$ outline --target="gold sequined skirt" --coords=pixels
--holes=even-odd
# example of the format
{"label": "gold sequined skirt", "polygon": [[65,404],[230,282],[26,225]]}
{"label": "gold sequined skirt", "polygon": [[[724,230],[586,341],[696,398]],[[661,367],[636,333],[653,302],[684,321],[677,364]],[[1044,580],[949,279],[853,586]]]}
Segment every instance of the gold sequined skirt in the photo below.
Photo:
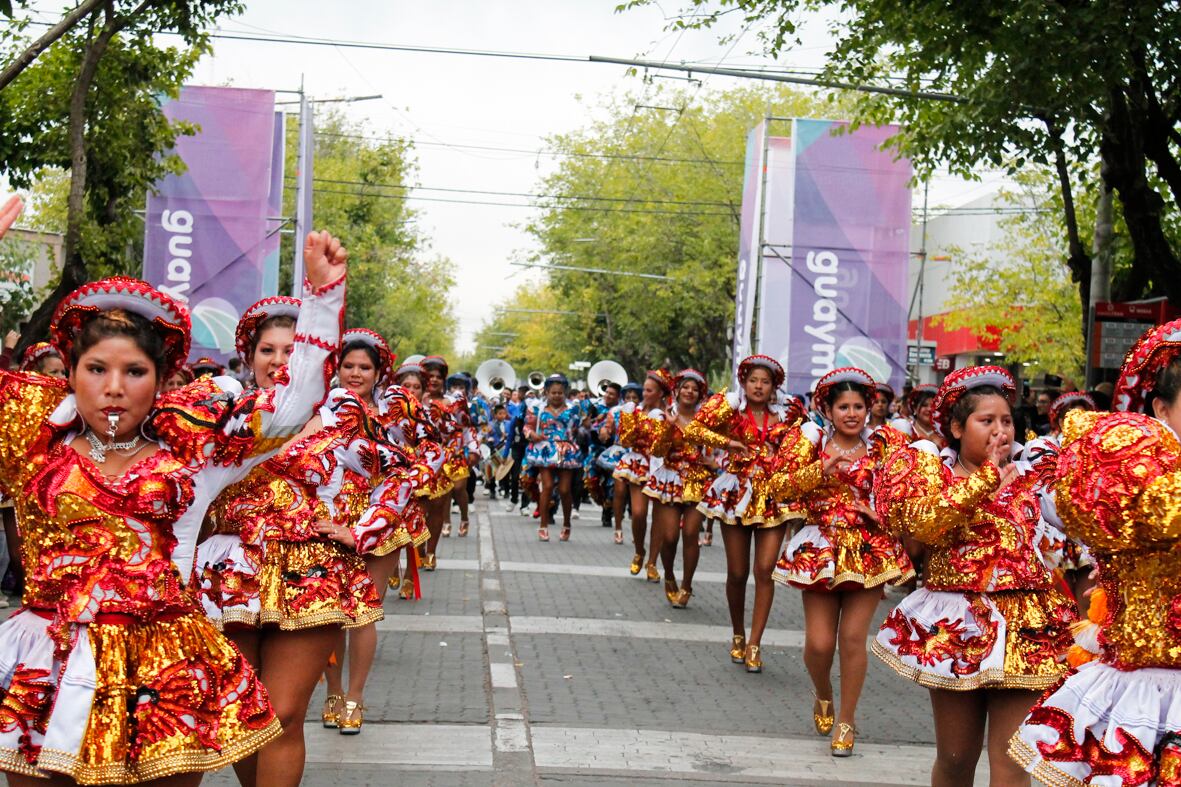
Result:
{"label": "gold sequined skirt", "polygon": [[[202,602],[208,615],[223,628],[233,626],[256,627],[273,624],[284,630],[298,630],[327,625],[338,625],[347,628],[361,627],[382,619],[383,613],[379,596],[362,558],[353,551],[335,542],[319,539],[305,542],[266,541],[261,556],[251,561],[225,559],[210,563],[217,555],[211,553],[204,568],[201,591]],[[250,562],[258,563],[257,573],[245,578]],[[221,576],[216,570],[229,565],[234,573]],[[224,585],[232,580],[232,592]]]}
{"label": "gold sequined skirt", "polygon": [[240,652],[197,611],[147,623],[123,616],[101,616],[98,622],[71,627],[75,638],[64,664],[55,659],[54,643],[47,633],[48,616],[24,609],[0,627],[0,649],[18,661],[0,700],[0,769],[31,776],[66,775],[81,784],[132,784],[187,772],[217,770],[248,756],[282,733],[264,688]]}
{"label": "gold sequined skirt", "polygon": [[872,588],[888,583],[898,585],[906,582],[915,575],[913,566],[899,539],[879,530],[858,526],[821,526],[810,524],[798,529],[784,549],[773,573],[773,580],[802,589],[817,591],[840,591]]}
{"label": "gold sequined skirt", "polygon": [[411,500],[402,514],[402,521],[392,528],[387,536],[383,538],[369,554],[376,557],[384,556],[410,545],[417,547],[429,541],[430,533],[426,526],[425,513],[417,500]]}

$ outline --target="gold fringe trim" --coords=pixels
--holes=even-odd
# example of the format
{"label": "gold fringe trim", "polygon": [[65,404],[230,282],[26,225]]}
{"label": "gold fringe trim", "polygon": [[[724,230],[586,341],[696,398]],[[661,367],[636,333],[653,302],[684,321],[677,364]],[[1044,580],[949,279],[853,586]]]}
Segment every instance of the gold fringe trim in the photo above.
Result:
{"label": "gold fringe trim", "polygon": [[805,515],[792,512],[786,512],[771,520],[764,519],[762,516],[739,519],[728,514],[718,514],[699,505],[698,510],[705,514],[707,518],[717,518],[724,524],[732,526],[751,527],[762,529],[776,527],[790,520],[797,519],[803,520]]}
{"label": "gold fringe trim", "polygon": [[[957,691],[969,691],[983,688],[1000,689],[1020,689],[1041,691],[1057,684],[1061,678],[1061,674],[1045,676],[1037,676],[1006,674],[1003,669],[992,669],[979,672],[969,677],[953,678],[928,672],[919,667],[906,664],[895,654],[875,639],[871,647],[872,653],[901,676],[928,688],[943,689]],[[1003,643],[997,642],[997,647],[1003,647]]]}
{"label": "gold fringe trim", "polygon": [[625,471],[621,471],[617,469],[613,473],[613,478],[617,480],[622,480],[632,484],[641,485],[645,485],[648,477],[639,477],[632,473]]}
{"label": "gold fringe trim", "polygon": [[809,582],[805,582],[793,579],[799,575],[783,573],[777,571],[773,572],[772,578],[778,583],[798,589],[809,590],[816,586],[829,586],[823,589],[835,587],[847,582],[855,582],[862,585],[864,589],[871,589],[887,583],[897,585],[903,584],[915,576],[913,568],[903,572],[895,565],[890,569],[872,577],[867,578],[859,572],[845,572],[831,578],[821,577]]}
{"label": "gold fringe trim", "polygon": [[273,718],[266,727],[231,741],[220,750],[185,751],[136,763],[131,767],[124,763],[115,763],[99,766],[88,765],[80,762],[75,755],[54,749],[42,749],[38,758],[38,767],[30,769],[22,755],[23,768],[9,767],[8,757],[16,752],[10,749],[0,750],[0,767],[25,775],[47,777],[50,772],[64,774],[80,784],[107,785],[131,784],[159,779],[181,773],[206,772],[221,769],[252,754],[282,734],[282,729],[278,719]]}
{"label": "gold fringe trim", "polygon": [[696,507],[702,500],[704,496],[688,497],[671,495],[666,497],[645,487],[642,491],[645,495],[666,505],[690,505]]}
{"label": "gold fringe trim", "polygon": [[384,619],[384,611],[379,606],[363,609],[356,617],[351,616],[339,609],[325,610],[298,616],[289,616],[274,610],[264,610],[259,613],[257,627],[268,625],[277,625],[280,630],[285,631],[303,630],[328,625],[339,625],[346,629],[359,628]]}
{"label": "gold fringe trim", "polygon": [[[1039,754],[1015,733],[1010,740],[1008,750],[1009,756],[1037,779],[1048,787],[1086,787],[1086,783],[1058,769],[1045,760],[1040,758]],[[1031,766],[1036,760],[1036,765]]]}
{"label": "gold fringe trim", "polygon": [[389,554],[412,543],[416,548],[428,542],[430,537],[429,531],[424,531],[412,540],[405,528],[399,528],[390,538],[380,544],[368,554],[377,557],[381,557]]}

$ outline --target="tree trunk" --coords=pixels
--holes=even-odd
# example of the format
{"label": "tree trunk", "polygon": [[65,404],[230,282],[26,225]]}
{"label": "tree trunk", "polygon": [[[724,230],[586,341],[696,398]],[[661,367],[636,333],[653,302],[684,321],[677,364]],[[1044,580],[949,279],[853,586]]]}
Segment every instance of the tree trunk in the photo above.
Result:
{"label": "tree trunk", "polygon": [[1081,241],[1076,210],[1065,152],[1061,132],[1048,117],[1043,116],[1043,120],[1052,139],[1055,157],[1055,167],[1058,177],[1063,203],[1065,225],[1067,230],[1068,248],[1069,255],[1066,263],[1071,273],[1072,281],[1077,282],[1082,308],[1082,317],[1080,329],[1084,339],[1088,334],[1088,319],[1090,299],[1092,260]]}
{"label": "tree trunk", "polygon": [[[87,171],[86,131],[87,121],[87,98],[100,62],[111,40],[118,30],[113,12],[113,0],[106,0],[103,9],[104,16],[103,25],[97,36],[92,38],[83,54],[79,75],[70,98],[68,136],[71,158],[71,179],[68,200],[67,226],[64,240],[61,278],[57,286],[32,314],[22,335],[18,351],[46,336],[54,312],[59,301],[87,280],[87,268],[80,251],[81,232],[85,216],[85,202]],[[97,10],[90,21],[91,36],[96,24]]]}
{"label": "tree trunk", "polygon": [[1148,289],[1166,296],[1174,302],[1181,303],[1181,265],[1163,230],[1162,223],[1163,199],[1149,183],[1146,174],[1146,154],[1140,119],[1131,117],[1124,93],[1113,89],[1110,111],[1103,129],[1100,147],[1103,158],[1108,166],[1107,175],[1108,183],[1119,195],[1134,253],[1132,274],[1112,296],[1117,300],[1128,300],[1144,297]]}
{"label": "tree trunk", "polygon": [[2,90],[35,61],[39,55],[87,16],[103,4],[106,0],[85,0],[75,8],[13,60],[0,73],[0,90]]}

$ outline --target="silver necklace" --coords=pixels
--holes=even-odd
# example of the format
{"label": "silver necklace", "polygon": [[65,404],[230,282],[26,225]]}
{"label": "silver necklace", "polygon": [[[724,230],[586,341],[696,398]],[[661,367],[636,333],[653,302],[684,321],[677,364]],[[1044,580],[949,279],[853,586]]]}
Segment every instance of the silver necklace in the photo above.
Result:
{"label": "silver necklace", "polygon": [[112,451],[126,455],[133,453],[138,450],[141,437],[137,434],[131,440],[120,442],[115,441],[115,437],[119,418],[118,414],[110,413],[108,417],[108,441],[104,444],[93,430],[88,428],[85,434],[86,439],[90,446],[89,456],[97,463],[105,463],[107,452]]}
{"label": "silver necklace", "polygon": [[829,434],[828,443],[835,448],[838,455],[843,456],[847,456],[856,453],[865,442],[859,437],[856,443],[850,448],[846,449],[842,447],[836,439],[835,430]]}

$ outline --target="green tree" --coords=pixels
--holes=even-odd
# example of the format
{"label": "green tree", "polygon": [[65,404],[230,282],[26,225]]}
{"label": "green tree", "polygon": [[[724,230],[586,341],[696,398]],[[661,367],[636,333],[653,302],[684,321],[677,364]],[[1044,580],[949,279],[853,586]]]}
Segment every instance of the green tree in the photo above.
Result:
{"label": "green tree", "polygon": [[[400,358],[415,353],[451,353],[457,324],[447,296],[454,283],[450,261],[430,254],[428,245],[405,198],[416,173],[409,141],[396,137],[374,138],[369,124],[349,121],[338,111],[323,108],[316,113],[314,187],[314,224],[342,238],[349,251],[349,287],[346,323],[349,327],[367,327],[382,334]],[[298,122],[288,125],[288,172],[294,172]],[[287,216],[294,212],[294,188],[286,188]],[[286,240],[283,259],[291,259],[291,239]]]}
{"label": "green tree", "polygon": [[728,368],[726,335],[733,318],[738,231],[747,132],[769,113],[776,116],[829,116],[834,110],[827,98],[788,89],[747,88],[722,92],[662,89],[642,99],[635,95],[622,96],[601,107],[602,118],[577,131],[549,139],[552,148],[565,155],[557,171],[540,182],[543,211],[527,228],[542,249],[533,260],[573,268],[592,268],[669,277],[665,280],[550,269],[546,273],[555,309],[568,312],[548,321],[550,343],[586,360],[616,359],[635,375],[652,366],[695,367],[720,381]]}
{"label": "green tree", "polygon": [[32,289],[31,272],[39,251],[35,245],[9,236],[0,246],[0,338],[12,330],[16,330],[36,304],[37,293]]}
{"label": "green tree", "polygon": [[[146,192],[164,174],[181,171],[183,165],[175,155],[166,155],[179,133],[193,133],[190,125],[169,123],[160,109],[159,95],[176,96],[200,56],[208,49],[207,28],[220,16],[240,11],[242,3],[227,0],[122,2],[105,0],[83,17],[0,91],[0,170],[17,188],[28,188],[47,168],[69,172],[62,272],[58,284],[33,313],[21,345],[44,336],[57,301],[93,276],[133,269],[143,230],[133,212],[142,206]],[[18,60],[31,44],[26,25],[19,23],[0,28],[0,51],[13,52]],[[158,47],[153,36],[162,31],[180,34],[180,46]]]}
{"label": "green tree", "polygon": [[920,175],[942,165],[970,177],[983,165],[1002,167],[1015,174],[1032,164],[1051,167],[1058,177],[1063,230],[1061,254],[1079,286],[1081,303],[1088,302],[1091,264],[1071,177],[1073,166],[1102,163],[1103,180],[1118,194],[1133,253],[1132,264],[1113,292],[1118,300],[1159,293],[1181,303],[1181,261],[1168,232],[1169,216],[1181,207],[1181,61],[1175,54],[1181,35],[1181,7],[1176,3],[1050,3],[1003,0],[987,3],[950,3],[933,0],[903,3],[884,0],[692,0],[673,26],[710,26],[723,14],[735,12],[763,30],[767,52],[785,55],[798,41],[796,20],[806,11],[830,9],[840,12],[831,29],[836,38],[821,80],[888,87],[899,92],[857,94],[854,117],[863,122],[899,122],[903,129],[893,142],[914,161]]}
{"label": "green tree", "polygon": [[523,378],[532,371],[540,371],[544,374],[560,371],[565,373],[572,361],[584,359],[590,349],[580,343],[577,334],[564,328],[566,318],[572,316],[555,313],[561,309],[557,295],[545,282],[538,284],[522,284],[475,336],[475,351],[471,359],[464,359],[473,370],[478,363],[490,358],[500,358],[512,364],[519,378]]}

